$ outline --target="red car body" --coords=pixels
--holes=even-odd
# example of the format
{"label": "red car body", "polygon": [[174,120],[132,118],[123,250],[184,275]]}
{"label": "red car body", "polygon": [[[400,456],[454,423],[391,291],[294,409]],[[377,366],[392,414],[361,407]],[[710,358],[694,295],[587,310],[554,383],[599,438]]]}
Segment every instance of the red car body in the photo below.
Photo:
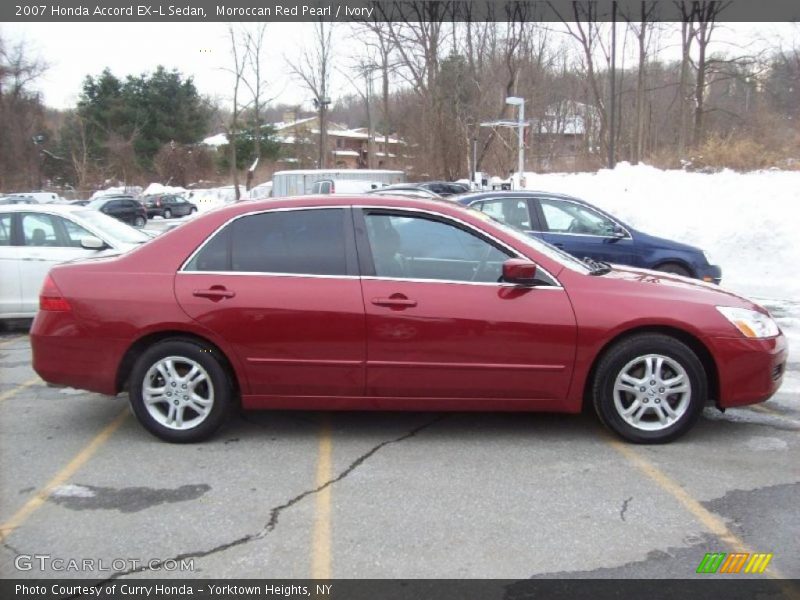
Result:
{"label": "red car body", "polygon": [[[664,332],[682,341],[698,355],[706,372],[710,397],[722,408],[766,401],[780,386],[788,348],[782,334],[762,339],[747,339],[714,308],[721,305],[766,312],[763,308],[714,286],[671,275],[620,267],[597,277],[570,268],[477,213],[447,202],[385,197],[308,197],[243,203],[212,211],[121,256],[58,266],[51,270],[49,281],[68,302],[70,311],[40,309],[31,332],[34,369],[45,381],[112,395],[124,389],[135,357],[151,342],[177,334],[189,335],[219,350],[227,361],[244,409],[563,411],[573,413],[581,411],[598,357],[616,340],[635,332]],[[257,275],[183,272],[181,267],[198,247],[230,220],[249,213],[318,206],[375,206],[433,213],[484,232],[551,274],[558,284],[549,288],[386,279],[354,273],[347,276]],[[211,296],[198,295],[198,290],[212,290]],[[233,296],[213,295],[215,289]]]}

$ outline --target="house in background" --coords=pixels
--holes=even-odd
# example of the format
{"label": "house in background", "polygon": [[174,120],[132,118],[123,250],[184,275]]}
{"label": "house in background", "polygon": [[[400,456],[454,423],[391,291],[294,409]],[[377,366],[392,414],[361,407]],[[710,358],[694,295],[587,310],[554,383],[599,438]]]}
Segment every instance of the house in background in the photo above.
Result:
{"label": "house in background", "polygon": [[532,120],[527,142],[531,148],[530,157],[535,160],[537,170],[568,169],[577,167],[581,159],[598,152],[600,115],[595,107],[582,103],[569,100],[565,100],[547,106],[544,117]]}

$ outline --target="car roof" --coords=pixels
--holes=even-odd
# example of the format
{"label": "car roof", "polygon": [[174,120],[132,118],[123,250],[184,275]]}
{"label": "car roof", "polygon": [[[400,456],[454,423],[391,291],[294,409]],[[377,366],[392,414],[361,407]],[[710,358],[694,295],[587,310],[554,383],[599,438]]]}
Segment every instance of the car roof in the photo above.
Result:
{"label": "car roof", "polygon": [[30,204],[17,204],[3,205],[1,210],[4,212],[32,212],[55,213],[71,213],[77,211],[89,210],[82,206],[66,204],[54,204],[32,203]]}

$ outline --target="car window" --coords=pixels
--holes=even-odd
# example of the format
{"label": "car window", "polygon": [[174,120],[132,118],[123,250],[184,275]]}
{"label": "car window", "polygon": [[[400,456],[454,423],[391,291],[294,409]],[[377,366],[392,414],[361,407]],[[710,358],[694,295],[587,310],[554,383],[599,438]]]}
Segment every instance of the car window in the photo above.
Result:
{"label": "car window", "polygon": [[365,215],[367,230],[376,276],[412,279],[427,279],[470,282],[498,282],[502,274],[502,263],[511,256],[487,241],[452,224],[421,216],[406,216],[374,213]]}
{"label": "car window", "polygon": [[612,234],[616,225],[613,221],[594,211],[578,204],[566,201],[542,198],[539,202],[545,219],[547,229],[551,232],[596,235],[604,236]]}
{"label": "car window", "polygon": [[277,211],[245,216],[234,221],[214,236],[186,266],[186,271],[226,271],[297,274],[314,275],[343,275],[347,274],[345,246],[344,209],[316,209],[312,210]]}
{"label": "car window", "polygon": [[11,214],[0,214],[0,246],[7,246],[11,245]]}
{"label": "car window", "polygon": [[57,217],[56,218],[63,226],[70,245],[74,247],[81,247],[81,239],[88,236],[96,236],[81,226],[68,219]]}
{"label": "car window", "polygon": [[46,214],[28,213],[22,213],[21,217],[24,245],[38,247],[52,247],[65,245],[58,242],[54,219],[51,215]]}
{"label": "car window", "polygon": [[497,220],[510,226],[525,230],[530,230],[532,229],[527,199],[521,198],[499,198],[483,201],[480,210]]}

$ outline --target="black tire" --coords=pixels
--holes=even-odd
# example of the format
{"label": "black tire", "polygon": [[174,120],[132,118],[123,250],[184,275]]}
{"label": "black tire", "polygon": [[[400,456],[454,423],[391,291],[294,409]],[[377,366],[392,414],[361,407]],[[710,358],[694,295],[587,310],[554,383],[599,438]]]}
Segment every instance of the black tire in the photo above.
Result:
{"label": "black tire", "polygon": [[170,219],[172,216],[172,211],[169,209],[165,209],[163,212],[163,218],[166,219]]}
{"label": "black tire", "polygon": [[656,270],[686,277],[693,277],[693,274],[685,267],[680,264],[672,262],[668,262],[660,265],[656,269]]}
{"label": "black tire", "polygon": [[[231,381],[216,350],[205,347],[197,342],[187,339],[173,338],[156,343],[141,354],[134,365],[130,375],[129,395],[131,406],[138,420],[149,432],[163,440],[175,443],[191,443],[205,440],[212,436],[226,419],[233,402]],[[206,371],[208,378],[200,385],[212,387],[213,402],[207,416],[195,426],[185,429],[171,428],[159,422],[146,407],[143,395],[143,384],[149,370],[163,359],[171,356],[180,357],[198,364]],[[201,415],[189,409],[188,414]],[[207,394],[208,388],[203,388],[203,393]],[[165,382],[164,389],[170,389]],[[165,400],[159,406],[169,403]],[[158,412],[164,412],[159,407]]]}
{"label": "black tire", "polygon": [[[708,391],[707,377],[702,364],[693,350],[680,341],[670,336],[661,334],[640,334],[622,340],[607,350],[598,363],[592,387],[592,398],[595,410],[601,422],[619,436],[631,442],[645,444],[657,444],[670,442],[685,434],[697,421],[707,401]],[[691,386],[687,405],[683,413],[671,423],[661,429],[649,431],[636,427],[625,420],[617,407],[614,389],[616,380],[626,366],[640,358],[651,354],[665,357],[673,361],[684,370]],[[673,403],[677,401],[676,396],[672,395],[662,401]],[[656,409],[652,403],[646,410],[651,411]],[[648,418],[653,420],[657,417],[648,412]],[[648,403],[647,396],[642,402]]]}
{"label": "black tire", "polygon": [[144,227],[146,223],[146,219],[145,218],[141,216],[137,216],[134,221],[134,226],[139,227]]}

